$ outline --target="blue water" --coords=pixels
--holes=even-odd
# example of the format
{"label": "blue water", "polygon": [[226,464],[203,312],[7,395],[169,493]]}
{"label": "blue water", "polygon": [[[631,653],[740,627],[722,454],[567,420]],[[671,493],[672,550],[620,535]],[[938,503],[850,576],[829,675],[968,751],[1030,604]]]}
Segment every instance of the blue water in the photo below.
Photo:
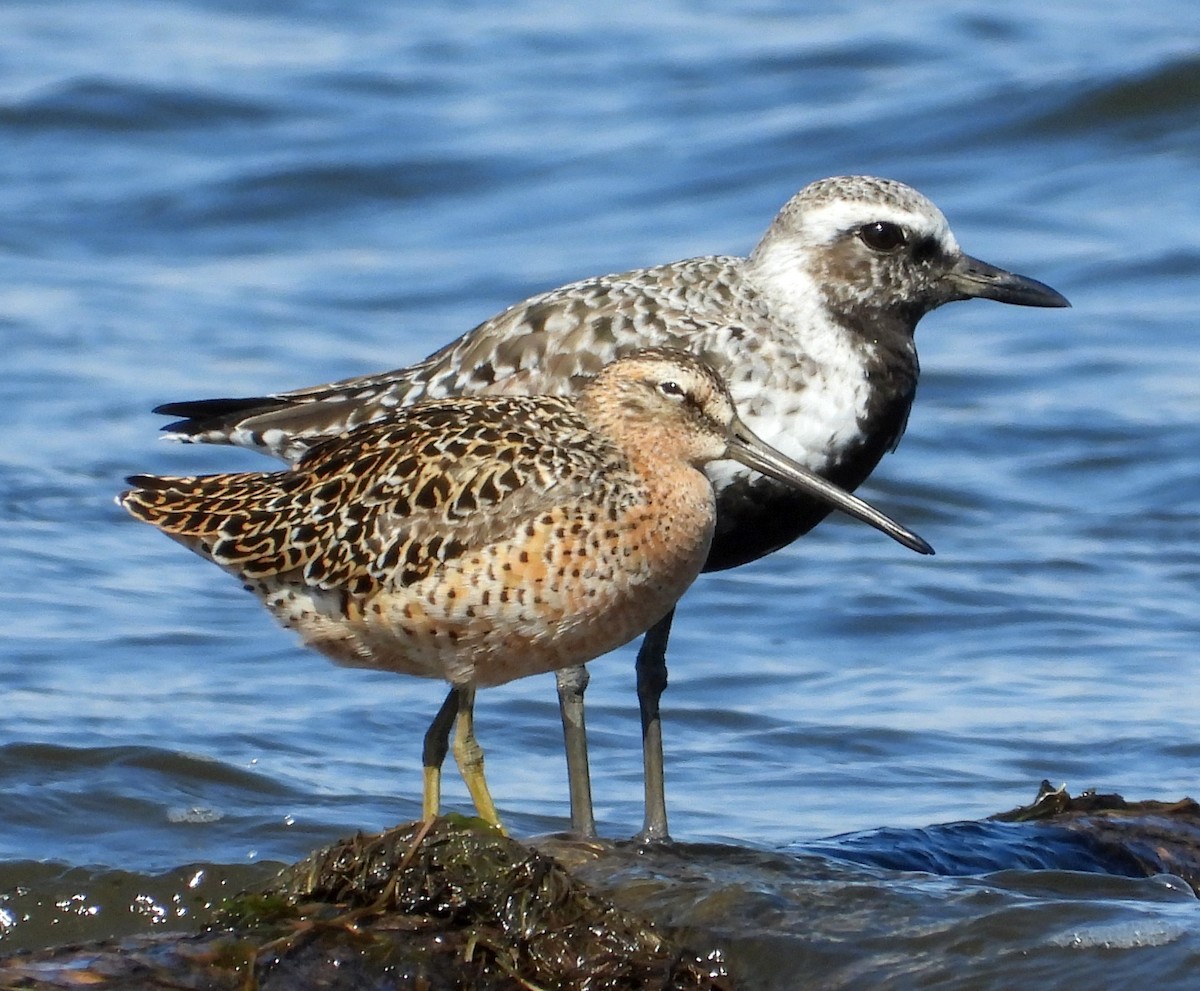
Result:
{"label": "blue water", "polygon": [[[838,833],[975,818],[1031,800],[1041,778],[1138,797],[1176,798],[1197,788],[1200,353],[1195,312],[1200,289],[1200,21],[1192,3],[995,5],[850,2],[834,13],[811,13],[781,0],[609,8],[580,4],[271,4],[11,1],[0,7],[0,329],[5,374],[0,420],[0,699],[0,889],[45,885],[69,867],[103,920],[127,911],[87,888],[91,871],[116,870],[138,882],[200,862],[215,870],[296,858],[340,834],[383,827],[419,814],[420,737],[443,692],[440,685],[339,668],[301,648],[225,575],[121,514],[111,501],[125,474],[269,466],[248,452],[161,444],[150,408],[164,401],[280,390],[410,363],[517,299],[576,278],[699,254],[748,252],[788,196],[819,176],[861,171],[909,181],[939,203],[967,252],[1048,282],[1073,300],[1068,312],[954,303],[921,322],[922,384],[906,438],[862,492],[935,544],[937,557],[919,558],[861,526],[832,520],[794,546],[750,567],[701,579],[678,610],[664,720],[672,832],[677,838],[766,848]],[[564,828],[568,806],[551,677],[483,693],[478,726],[501,813],[518,836]],[[591,665],[592,772],[602,834],[627,837],[641,825],[639,733],[629,649]],[[1185,987],[1179,960],[1200,960],[1200,917],[1193,902],[1123,879],[1084,898],[1113,930],[1169,909],[1168,936],[1114,968],[1067,940],[1049,959],[1085,969],[1093,987],[1126,987],[1131,966],[1161,987]],[[891,875],[870,882],[956,933],[1012,949],[1005,926],[989,927],[937,884]],[[817,987],[854,981],[806,946],[818,921],[807,916],[784,936]],[[970,889],[1060,913],[1061,893],[1042,898],[1033,874]],[[1000,954],[1010,986],[1055,987],[1056,970]],[[879,986],[904,986],[912,971],[885,967],[895,949],[861,941]],[[3,938],[18,946],[54,938],[13,917]],[[447,774],[447,805],[467,808],[462,784]],[[856,907],[842,922],[871,927]]]}

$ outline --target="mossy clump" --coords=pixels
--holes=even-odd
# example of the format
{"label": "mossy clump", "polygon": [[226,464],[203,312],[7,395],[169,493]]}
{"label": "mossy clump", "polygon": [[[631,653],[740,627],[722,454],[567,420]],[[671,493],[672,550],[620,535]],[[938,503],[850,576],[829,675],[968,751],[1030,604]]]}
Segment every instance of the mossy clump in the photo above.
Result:
{"label": "mossy clump", "polygon": [[578,989],[715,988],[727,986],[719,953],[701,955],[681,949],[651,923],[620,910],[579,883],[557,862],[473,819],[404,825],[380,835],[354,837],[284,870],[270,894],[286,896],[302,908],[307,904],[344,906],[341,920],[361,928],[387,915],[436,925],[439,938],[430,955],[458,954],[466,987],[521,987]]}
{"label": "mossy clump", "polygon": [[355,836],[284,870],[267,890],[226,900],[205,932],[152,934],[10,956],[0,962],[0,988],[51,989],[84,986],[100,991],[164,991],[183,987],[216,991],[361,991],[407,989],[426,991],[602,991],[728,989],[721,955],[715,951],[703,957],[680,948],[650,922],[618,909],[571,877],[559,863],[473,819],[408,824],[375,836]]}

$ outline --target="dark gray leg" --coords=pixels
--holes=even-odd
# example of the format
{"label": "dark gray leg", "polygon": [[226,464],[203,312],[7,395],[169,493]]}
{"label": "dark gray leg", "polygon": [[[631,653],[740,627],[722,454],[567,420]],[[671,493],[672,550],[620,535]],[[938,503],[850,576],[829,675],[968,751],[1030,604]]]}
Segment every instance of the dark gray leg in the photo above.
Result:
{"label": "dark gray leg", "polygon": [[667,685],[666,650],[674,614],[673,609],[645,634],[636,662],[637,688],[642,722],[645,798],[644,828],[637,838],[643,841],[664,841],[669,840],[664,783],[662,737],[660,713],[660,698]]}
{"label": "dark gray leg", "polygon": [[557,670],[556,677],[566,754],[571,814],[571,832],[580,838],[591,839],[597,837],[592,801],[583,699],[590,678],[586,667],[581,665]]}

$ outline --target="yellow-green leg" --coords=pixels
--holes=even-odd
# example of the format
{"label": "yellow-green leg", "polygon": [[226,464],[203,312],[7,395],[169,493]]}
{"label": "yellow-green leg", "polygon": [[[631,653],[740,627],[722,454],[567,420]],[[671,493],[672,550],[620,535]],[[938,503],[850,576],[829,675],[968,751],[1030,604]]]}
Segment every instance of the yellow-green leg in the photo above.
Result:
{"label": "yellow-green leg", "polygon": [[482,819],[504,832],[484,776],[484,754],[474,735],[473,714],[475,687],[468,685],[457,687],[458,698],[454,753],[461,774],[475,805],[478,814]]}
{"label": "yellow-green leg", "polygon": [[461,701],[460,689],[452,687],[426,733],[423,748],[424,781],[423,794],[423,817],[426,822],[437,817],[440,811],[441,771],[449,746],[450,730],[459,712]]}

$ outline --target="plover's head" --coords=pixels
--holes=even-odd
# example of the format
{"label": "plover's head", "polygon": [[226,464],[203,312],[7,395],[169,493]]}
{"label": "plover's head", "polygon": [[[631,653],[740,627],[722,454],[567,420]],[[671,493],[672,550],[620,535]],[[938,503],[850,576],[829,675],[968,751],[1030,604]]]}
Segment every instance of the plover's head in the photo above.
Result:
{"label": "plover's head", "polygon": [[882,320],[901,323],[910,333],[922,315],[947,302],[980,297],[1021,305],[1053,307],[1070,305],[1064,297],[1043,283],[989,265],[962,252],[943,214],[930,200],[902,182],[865,176],[843,176],[819,180],[804,188],[783,207],[747,261],[754,280],[768,292],[805,310],[816,293],[829,311],[864,329]]}

